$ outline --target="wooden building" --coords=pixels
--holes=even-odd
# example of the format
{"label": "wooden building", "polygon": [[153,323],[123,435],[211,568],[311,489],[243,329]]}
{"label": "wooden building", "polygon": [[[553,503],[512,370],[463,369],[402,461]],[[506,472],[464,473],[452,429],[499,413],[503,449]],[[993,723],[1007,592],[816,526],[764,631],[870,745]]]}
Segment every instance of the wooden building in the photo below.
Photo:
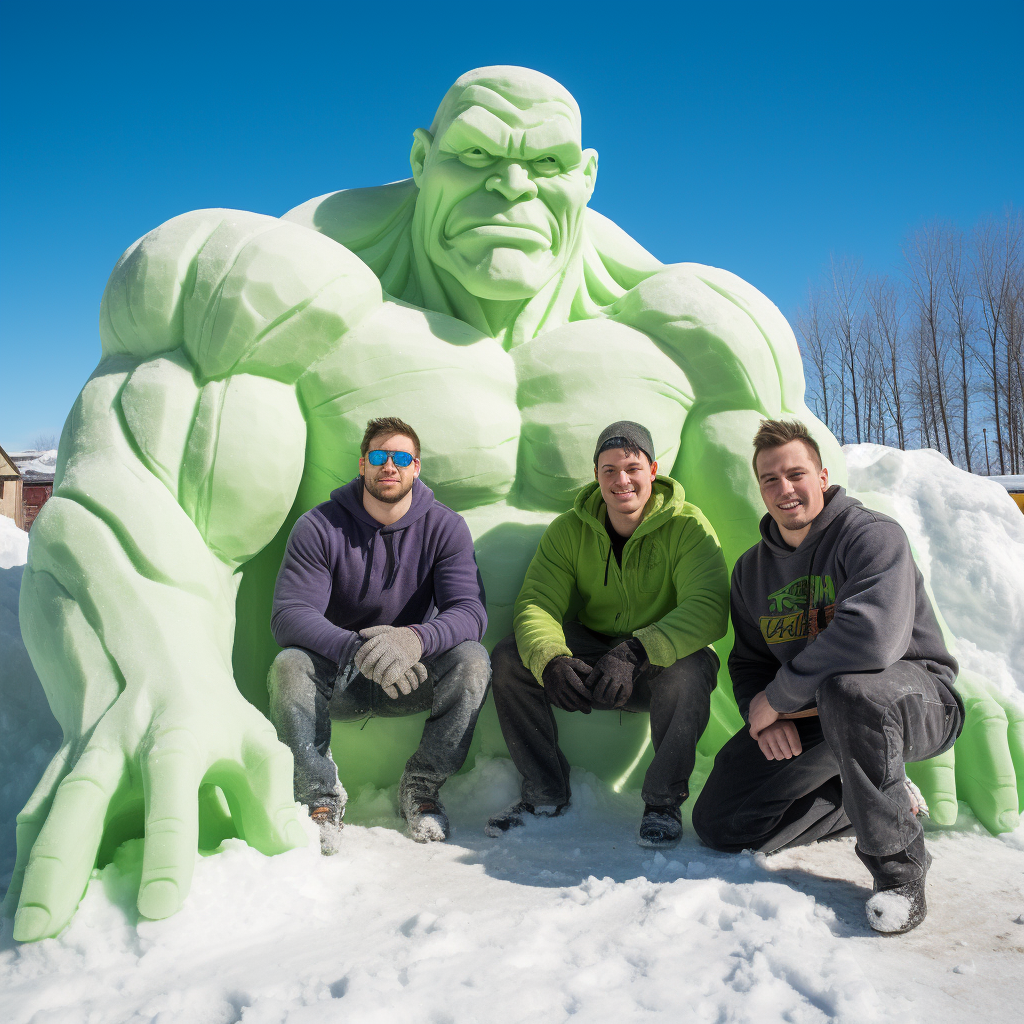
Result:
{"label": "wooden building", "polygon": [[4,450],[0,447],[0,514],[13,519],[19,528],[24,529],[23,498],[23,482],[21,473],[17,465]]}
{"label": "wooden building", "polygon": [[2,489],[0,493],[0,512],[13,519],[20,528],[28,531],[39,511],[52,494],[54,478],[54,455],[48,452],[36,451],[15,452],[9,455],[0,448],[0,478]]}

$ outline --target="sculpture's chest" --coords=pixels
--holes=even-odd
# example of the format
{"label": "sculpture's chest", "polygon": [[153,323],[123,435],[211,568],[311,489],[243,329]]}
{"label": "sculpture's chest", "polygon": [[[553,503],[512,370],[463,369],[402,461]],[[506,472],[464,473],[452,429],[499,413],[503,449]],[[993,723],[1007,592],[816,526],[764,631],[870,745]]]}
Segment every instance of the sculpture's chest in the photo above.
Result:
{"label": "sculpture's chest", "polygon": [[666,453],[671,469],[689,399],[685,376],[646,335],[614,322],[598,320],[569,324],[509,351],[454,318],[388,302],[376,314],[344,336],[336,350],[311,368],[299,384],[309,432],[307,477],[324,478],[314,489],[317,495],[356,474],[361,436],[370,418],[397,415],[418,430],[422,445],[423,478],[443,502],[462,510],[515,495],[517,503],[533,508],[564,509],[576,489],[592,477],[592,450],[599,431],[612,420],[627,418],[644,421]]}

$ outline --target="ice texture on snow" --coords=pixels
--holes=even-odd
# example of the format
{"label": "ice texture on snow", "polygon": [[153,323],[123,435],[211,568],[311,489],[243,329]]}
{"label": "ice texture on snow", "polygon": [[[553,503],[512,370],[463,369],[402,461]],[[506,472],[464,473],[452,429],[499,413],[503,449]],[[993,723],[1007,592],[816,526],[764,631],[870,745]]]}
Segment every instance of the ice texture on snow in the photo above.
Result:
{"label": "ice texture on snow", "polygon": [[[498,841],[481,834],[487,816],[515,799],[519,781],[509,761],[483,759],[441,791],[454,828],[449,843],[424,846],[407,838],[395,807],[396,791],[365,788],[350,801],[339,855],[320,858],[311,822],[312,846],[269,859],[236,840],[215,856],[199,857],[191,895],[180,913],[160,923],[140,920],[135,907],[142,843],[127,843],[89,885],[80,911],[59,938],[22,946],[13,944],[9,920],[0,929],[0,1003],[9,1022],[310,1024],[334,1020],[373,1022],[616,1022],[885,1022],[945,1024],[971,1019],[1007,1020],[1018,1000],[1019,947],[1024,917],[1024,831],[994,840],[966,815],[956,830],[930,831],[929,917],[921,927],[897,940],[875,936],[863,916],[871,882],[847,839],[775,855],[721,855],[698,846],[686,816],[683,842],[665,856],[634,844],[642,803],[637,793],[616,794],[590,774],[574,772],[574,806],[561,818],[533,821]],[[930,453],[889,454],[866,446],[846,450],[859,489],[892,496],[921,558],[930,558],[939,602],[957,633],[977,630],[991,611],[963,594],[976,585],[1019,617],[1021,597],[1009,587],[1024,550],[1015,507]],[[14,817],[60,739],[20,640],[16,615],[21,566],[0,570],[0,885],[13,864]],[[1000,669],[1002,684],[1019,688],[1012,638],[993,632],[990,651],[967,652]],[[976,541],[967,556],[953,556],[950,516]],[[387,722],[368,723],[387,742]]]}

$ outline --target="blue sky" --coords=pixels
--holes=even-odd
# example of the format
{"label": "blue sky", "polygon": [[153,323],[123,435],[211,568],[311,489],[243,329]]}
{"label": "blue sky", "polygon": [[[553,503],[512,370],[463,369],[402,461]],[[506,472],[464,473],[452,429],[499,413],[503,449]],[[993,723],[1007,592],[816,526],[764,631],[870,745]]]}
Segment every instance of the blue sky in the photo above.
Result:
{"label": "blue sky", "polygon": [[148,229],[185,210],[223,205],[277,215],[317,194],[407,177],[411,132],[428,123],[448,84],[469,68],[496,63],[524,64],[554,76],[575,93],[584,114],[584,143],[600,151],[599,181],[592,203],[664,261],[690,260],[724,267],[750,280],[790,315],[831,252],[863,258],[868,268],[889,269],[906,231],[935,218],[963,223],[1024,203],[1024,92],[1020,56],[1024,3],[974,3],[572,4],[496,5],[360,4],[139,4],[4,6],[0,19],[0,137],[4,151],[0,189],[0,444],[11,452],[41,434],[57,433],[99,354],[97,315],[102,286],[120,253]]}

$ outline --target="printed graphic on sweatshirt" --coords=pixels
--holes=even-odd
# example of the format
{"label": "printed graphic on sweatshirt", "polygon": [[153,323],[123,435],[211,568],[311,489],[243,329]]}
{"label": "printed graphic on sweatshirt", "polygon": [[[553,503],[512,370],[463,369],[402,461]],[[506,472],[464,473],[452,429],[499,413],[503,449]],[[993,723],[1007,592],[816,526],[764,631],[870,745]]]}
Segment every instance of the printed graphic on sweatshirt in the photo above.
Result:
{"label": "printed graphic on sweatshirt", "polygon": [[763,639],[770,645],[805,639],[812,640],[827,626],[834,616],[835,604],[835,586],[831,576],[807,575],[794,580],[779,590],[768,596],[769,614],[760,617],[759,622]]}

